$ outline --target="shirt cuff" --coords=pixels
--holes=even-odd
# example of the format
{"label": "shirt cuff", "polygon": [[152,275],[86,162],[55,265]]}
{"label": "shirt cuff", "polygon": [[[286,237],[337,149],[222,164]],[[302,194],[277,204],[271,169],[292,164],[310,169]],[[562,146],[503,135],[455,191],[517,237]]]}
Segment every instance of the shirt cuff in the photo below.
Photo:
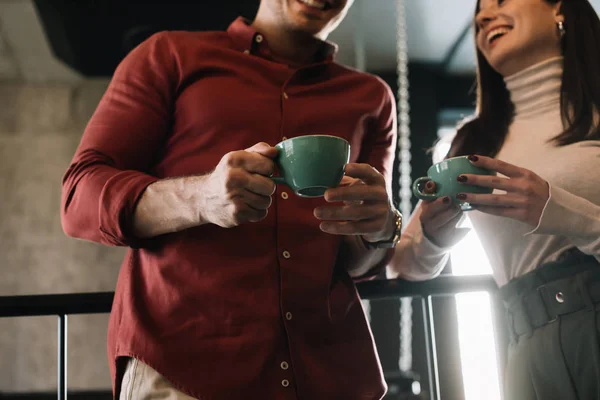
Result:
{"label": "shirt cuff", "polygon": [[137,171],[122,171],[109,179],[104,186],[99,199],[99,214],[100,230],[105,240],[111,244],[117,246],[128,246],[134,248],[140,248],[144,240],[136,237],[133,233],[133,218],[136,207],[143,193],[149,185],[159,180],[159,179]]}
{"label": "shirt cuff", "polygon": [[361,282],[375,279],[381,272],[383,272],[393,257],[395,249],[387,249],[386,253],[383,259],[364,274],[360,276],[351,278],[356,282]]}
{"label": "shirt cuff", "polygon": [[452,248],[452,246],[443,247],[437,244],[432,240],[428,236],[421,228],[415,232],[414,238],[416,246],[415,247],[415,252],[420,254],[431,255],[443,255],[448,253]]}
{"label": "shirt cuff", "polygon": [[452,246],[444,247],[438,245],[429,239],[421,228],[414,231],[412,238],[412,244],[405,251],[412,251],[413,266],[405,270],[400,276],[400,278],[408,280],[420,281],[434,278],[439,275],[447,263]]}
{"label": "shirt cuff", "polygon": [[578,247],[587,247],[592,246],[597,252],[600,245],[600,207],[586,199],[575,195],[559,187],[550,186],[550,196],[544,208],[537,226],[525,235],[538,234],[567,236],[573,244]]}

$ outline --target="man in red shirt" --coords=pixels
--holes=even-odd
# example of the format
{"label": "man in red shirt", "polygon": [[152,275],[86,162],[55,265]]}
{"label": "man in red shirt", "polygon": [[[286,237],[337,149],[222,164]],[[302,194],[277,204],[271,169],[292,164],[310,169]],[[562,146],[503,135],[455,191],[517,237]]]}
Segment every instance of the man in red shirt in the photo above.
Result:
{"label": "man in red shirt", "polygon": [[[386,387],[369,328],[353,280],[371,278],[385,266],[399,237],[400,217],[391,204],[389,192],[396,137],[395,100],[388,86],[378,78],[334,63],[335,46],[323,40],[339,24],[353,1],[349,0],[262,0],[254,23],[236,19],[226,32],[164,32],[154,35],[131,52],[118,67],[108,89],[88,125],[63,182],[62,222],[65,232],[72,237],[129,248],[119,276],[109,328],[108,349],[115,396],[125,399],[147,399],[162,393],[170,399],[234,400],[239,399],[381,399]],[[329,190],[324,198],[302,199],[268,178],[274,169],[275,144],[287,138],[317,133],[339,136],[351,142],[351,159],[341,186]]]}

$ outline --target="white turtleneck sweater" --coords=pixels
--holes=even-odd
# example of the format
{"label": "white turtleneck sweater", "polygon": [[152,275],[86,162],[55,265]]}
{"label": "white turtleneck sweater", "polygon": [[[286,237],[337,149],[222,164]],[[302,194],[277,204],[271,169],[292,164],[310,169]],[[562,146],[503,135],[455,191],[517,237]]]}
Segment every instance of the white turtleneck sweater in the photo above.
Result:
{"label": "white turtleneck sweater", "polygon": [[[560,95],[563,58],[559,57],[542,62],[504,79],[516,111],[504,144],[496,158],[532,171],[547,181],[550,186],[550,196],[536,228],[509,218],[494,216],[477,211],[471,211],[467,213],[489,259],[495,279],[500,286],[515,278],[533,270],[545,262],[556,260],[564,250],[574,247],[600,260],[600,150],[600,141],[587,141],[560,147],[549,141],[563,131],[560,106]],[[420,208],[417,209],[404,234],[393,262],[401,277],[418,280],[436,276],[446,263],[450,248],[440,248],[424,237],[419,219]]]}

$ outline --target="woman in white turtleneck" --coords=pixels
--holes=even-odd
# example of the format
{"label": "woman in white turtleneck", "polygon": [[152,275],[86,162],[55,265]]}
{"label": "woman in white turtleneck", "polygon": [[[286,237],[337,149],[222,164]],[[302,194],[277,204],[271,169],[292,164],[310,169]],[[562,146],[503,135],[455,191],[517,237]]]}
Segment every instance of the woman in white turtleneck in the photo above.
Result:
{"label": "woman in white turtleneck", "polygon": [[[460,194],[456,197],[476,206],[469,216],[489,258],[502,296],[507,306],[509,328],[512,335],[506,372],[505,395],[506,400],[535,399],[600,399],[600,358],[598,313],[600,308],[600,121],[600,20],[587,0],[478,0],[475,19],[478,68],[478,105],[475,117],[460,127],[452,144],[449,156],[469,155],[473,164],[496,171],[496,177],[465,175],[457,177],[458,182],[494,188],[494,193],[488,195]],[[404,233],[388,271],[388,277],[421,280],[437,276],[446,263],[452,246],[465,235],[455,227],[463,215],[449,198],[419,203]]]}

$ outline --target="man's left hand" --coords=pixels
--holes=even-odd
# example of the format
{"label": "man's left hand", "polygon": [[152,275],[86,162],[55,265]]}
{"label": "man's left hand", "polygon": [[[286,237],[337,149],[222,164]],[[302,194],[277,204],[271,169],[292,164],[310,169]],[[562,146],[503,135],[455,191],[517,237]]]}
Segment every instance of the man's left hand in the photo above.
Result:
{"label": "man's left hand", "polygon": [[314,211],[315,217],[321,220],[320,229],[324,232],[339,235],[361,235],[369,242],[375,242],[389,239],[393,235],[395,227],[394,216],[384,176],[368,164],[360,164],[352,163],[346,165],[344,177],[338,187],[329,189],[325,192],[325,200],[330,203],[342,203],[337,205],[317,207]]}

